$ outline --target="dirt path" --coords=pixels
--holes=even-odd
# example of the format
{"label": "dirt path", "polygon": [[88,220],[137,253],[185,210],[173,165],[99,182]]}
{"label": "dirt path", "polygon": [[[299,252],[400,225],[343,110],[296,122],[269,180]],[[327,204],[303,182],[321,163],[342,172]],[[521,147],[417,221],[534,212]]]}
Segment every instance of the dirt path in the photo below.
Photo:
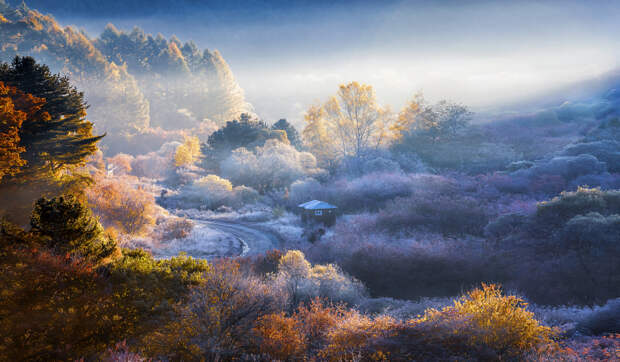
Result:
{"label": "dirt path", "polygon": [[194,227],[188,236],[183,239],[176,239],[151,251],[160,258],[169,258],[183,252],[190,256],[198,258],[211,259],[222,257],[229,257],[253,255],[262,253],[275,248],[279,248],[282,244],[281,236],[250,223],[244,223],[193,217],[182,215],[194,223]]}
{"label": "dirt path", "polygon": [[238,254],[243,256],[263,253],[274,248],[279,248],[281,242],[280,237],[270,232],[258,228],[250,224],[244,224],[240,223],[210,220],[192,220],[195,222],[203,223],[215,230],[232,235],[241,242],[241,252]]}

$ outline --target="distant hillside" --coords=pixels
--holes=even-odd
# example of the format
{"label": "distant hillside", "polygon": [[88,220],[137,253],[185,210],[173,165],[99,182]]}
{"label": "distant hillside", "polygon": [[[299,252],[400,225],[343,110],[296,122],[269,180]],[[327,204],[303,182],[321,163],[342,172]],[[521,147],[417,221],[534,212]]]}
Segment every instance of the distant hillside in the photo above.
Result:
{"label": "distant hillside", "polygon": [[[220,124],[233,119],[243,112],[251,112],[252,108],[245,100],[243,92],[226,62],[218,51],[201,50],[192,42],[183,44],[173,36],[169,41],[160,35],[154,37],[135,27],[131,32],[122,32],[109,24],[99,38],[94,41],[94,45],[100,50],[107,59],[117,64],[126,64],[129,72],[137,78],[151,105],[151,119],[153,125],[165,128],[192,127],[196,120],[210,119]],[[179,110],[190,117],[184,120],[179,119]]]}
{"label": "distant hillside", "polygon": [[206,118],[221,124],[236,117],[243,112],[252,112],[252,107],[247,102],[228,65],[219,52],[206,50],[201,52],[193,43],[182,44],[175,38],[168,40],[162,37],[149,35],[137,28],[126,34],[109,25],[98,39],[91,39],[85,34],[71,27],[61,27],[54,18],[22,5],[13,8],[0,0],[0,61],[10,62],[15,55],[29,55],[46,64],[54,71],[68,75],[76,86],[85,93],[89,105],[88,118],[95,123],[98,132],[108,132],[103,144],[124,142],[119,138],[144,133],[157,126],[167,129],[192,128]]}
{"label": "distant hillside", "polygon": [[29,55],[34,57],[40,62],[49,65],[52,70],[68,75],[76,86],[85,93],[87,101],[90,105],[88,118],[94,122],[99,132],[135,132],[149,127],[149,105],[134,79],[125,68],[107,60],[95,47],[87,36],[69,27],[62,28],[53,18],[42,14],[25,6],[14,8],[0,2],[0,61],[10,62],[15,55]]}

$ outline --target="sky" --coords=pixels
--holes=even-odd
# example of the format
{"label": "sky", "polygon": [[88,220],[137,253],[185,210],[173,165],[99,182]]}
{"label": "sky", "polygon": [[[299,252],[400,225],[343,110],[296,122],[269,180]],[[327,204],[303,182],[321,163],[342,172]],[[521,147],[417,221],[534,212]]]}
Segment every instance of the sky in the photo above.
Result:
{"label": "sky", "polygon": [[201,48],[218,49],[230,65],[248,100],[264,120],[287,118],[297,124],[302,122],[304,112],[311,104],[324,101],[336,92],[338,84],[355,81],[373,85],[380,102],[398,111],[415,92],[422,91],[429,101],[447,99],[466,104],[481,115],[537,104],[556,93],[569,92],[583,81],[603,76],[620,68],[620,2],[616,1],[379,1],[269,1],[265,0],[203,1],[196,0],[147,2],[126,0],[126,9],[112,1],[96,3],[109,5],[109,11],[72,10],[59,0],[32,0],[31,7],[50,11],[64,25],[76,25],[95,38],[109,22],[126,31],[137,25],[149,32],[176,36],[182,41],[192,40]]}

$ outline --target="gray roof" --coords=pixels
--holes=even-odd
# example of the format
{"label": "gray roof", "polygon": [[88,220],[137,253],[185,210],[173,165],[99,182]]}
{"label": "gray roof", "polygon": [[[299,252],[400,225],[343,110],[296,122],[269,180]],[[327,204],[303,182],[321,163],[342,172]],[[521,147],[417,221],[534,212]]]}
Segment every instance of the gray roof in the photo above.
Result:
{"label": "gray roof", "polygon": [[328,209],[336,209],[337,207],[326,202],[317,200],[311,200],[313,201],[306,202],[298,205],[298,207],[303,208],[307,210]]}

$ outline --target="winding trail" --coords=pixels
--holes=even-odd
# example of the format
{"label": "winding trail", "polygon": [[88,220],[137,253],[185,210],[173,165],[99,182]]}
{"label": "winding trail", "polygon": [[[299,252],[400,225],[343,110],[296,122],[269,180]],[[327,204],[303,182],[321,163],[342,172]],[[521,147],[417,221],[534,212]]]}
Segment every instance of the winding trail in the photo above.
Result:
{"label": "winding trail", "polygon": [[241,251],[238,255],[242,256],[260,254],[272,249],[277,248],[281,245],[281,241],[280,237],[273,233],[260,229],[253,225],[249,224],[215,220],[198,220],[194,219],[191,221],[203,223],[212,228],[221,232],[229,234],[238,239],[241,245]]}
{"label": "winding trail", "polygon": [[188,255],[196,258],[213,259],[221,257],[228,257],[245,256],[259,254],[275,248],[279,248],[283,243],[282,238],[275,233],[253,224],[188,216],[178,211],[174,213],[194,222],[194,227],[189,236],[183,239],[176,239],[167,245],[153,252],[158,256],[164,258],[175,256],[180,252],[184,252]]}

